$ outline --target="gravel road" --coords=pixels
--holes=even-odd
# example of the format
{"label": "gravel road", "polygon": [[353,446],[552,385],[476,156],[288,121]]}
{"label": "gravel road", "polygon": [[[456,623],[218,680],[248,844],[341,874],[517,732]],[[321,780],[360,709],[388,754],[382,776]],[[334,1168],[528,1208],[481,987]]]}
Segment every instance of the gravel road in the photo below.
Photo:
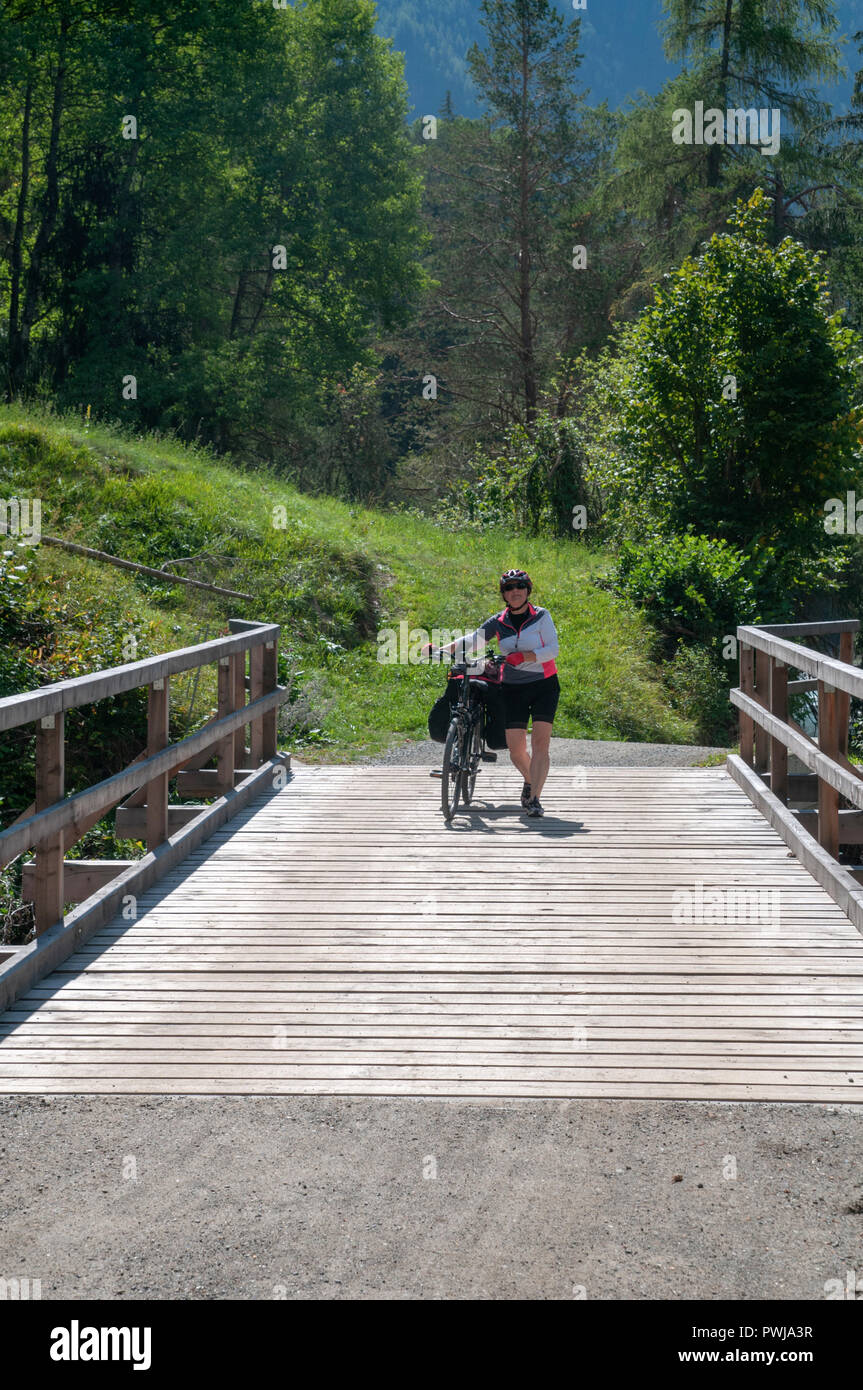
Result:
{"label": "gravel road", "polygon": [[[552,766],[690,766],[702,763],[709,757],[726,756],[729,749],[703,746],[551,738],[550,750]],[[440,765],[443,746],[432,741],[409,741],[391,748],[383,755],[355,760],[370,765]],[[498,754],[500,762],[508,761],[508,753],[504,750]],[[302,764],[302,754],[293,758],[294,763]]]}
{"label": "gravel road", "polygon": [[827,1282],[857,1270],[863,1295],[863,1136],[860,1107],[682,1102],[517,1101],[483,1102],[357,1098],[21,1097],[0,1097],[0,1276],[40,1278],[43,1298],[194,1299],[606,1299],[825,1299]]}

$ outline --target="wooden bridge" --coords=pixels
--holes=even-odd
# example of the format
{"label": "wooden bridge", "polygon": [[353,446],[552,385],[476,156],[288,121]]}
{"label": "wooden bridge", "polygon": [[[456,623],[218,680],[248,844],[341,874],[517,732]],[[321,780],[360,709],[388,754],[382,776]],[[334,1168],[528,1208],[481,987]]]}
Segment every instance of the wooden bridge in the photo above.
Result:
{"label": "wooden bridge", "polygon": [[[480,772],[476,802],[446,827],[439,809],[439,785],[421,768],[294,767],[276,752],[276,628],[236,623],[233,637],[0,702],[0,730],[37,720],[37,803],[0,837],[0,864],[37,845],[26,888],[35,901],[38,936],[0,967],[0,1092],[336,1094],[502,1097],[608,1097],[857,1102],[863,1083],[863,887],[835,858],[840,846],[863,842],[863,776],[847,758],[848,696],[863,698],[863,675],[851,662],[854,623],[741,630],[741,688],[731,696],[741,712],[741,753],[722,768],[555,768],[548,782],[543,821],[520,816],[520,778],[504,759]],[[151,735],[145,756],[97,788],[62,799],[62,710],[148,684]],[[167,684],[171,673],[219,661],[219,712],[213,724],[175,745],[167,744]],[[143,860],[117,867],[63,860],[84,827],[125,796],[120,821],[145,827],[149,851]],[[819,731],[814,739],[788,716],[788,696],[817,689]],[[171,808],[166,786],[180,768],[180,793],[218,796],[210,806]],[[842,643],[838,659],[795,642],[835,635]],[[62,920],[74,889],[85,900]],[[788,773],[789,749],[807,771]]]}

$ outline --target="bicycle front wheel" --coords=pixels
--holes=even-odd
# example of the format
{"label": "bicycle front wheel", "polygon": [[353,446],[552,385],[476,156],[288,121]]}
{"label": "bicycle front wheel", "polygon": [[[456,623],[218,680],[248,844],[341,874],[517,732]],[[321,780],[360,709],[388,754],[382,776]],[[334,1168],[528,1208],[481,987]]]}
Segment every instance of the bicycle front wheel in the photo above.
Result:
{"label": "bicycle front wheel", "polygon": [[470,729],[469,736],[465,739],[466,753],[462,775],[461,795],[465,806],[470,805],[474,792],[477,772],[481,754],[482,738],[482,718],[479,711]]}
{"label": "bicycle front wheel", "polygon": [[453,719],[448,730],[443,757],[441,789],[442,809],[446,820],[450,822],[457,808],[461,789],[463,765],[463,753],[466,743],[463,729],[458,719]]}

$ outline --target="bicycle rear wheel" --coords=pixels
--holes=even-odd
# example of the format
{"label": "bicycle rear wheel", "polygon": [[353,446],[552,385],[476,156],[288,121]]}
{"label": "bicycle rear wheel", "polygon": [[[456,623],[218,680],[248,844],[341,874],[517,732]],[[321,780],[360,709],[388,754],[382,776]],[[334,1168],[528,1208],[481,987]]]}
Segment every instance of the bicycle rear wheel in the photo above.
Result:
{"label": "bicycle rear wheel", "polygon": [[453,719],[448,730],[443,757],[441,788],[442,809],[446,820],[451,820],[457,808],[462,785],[463,752],[466,741],[461,723],[458,719]]}

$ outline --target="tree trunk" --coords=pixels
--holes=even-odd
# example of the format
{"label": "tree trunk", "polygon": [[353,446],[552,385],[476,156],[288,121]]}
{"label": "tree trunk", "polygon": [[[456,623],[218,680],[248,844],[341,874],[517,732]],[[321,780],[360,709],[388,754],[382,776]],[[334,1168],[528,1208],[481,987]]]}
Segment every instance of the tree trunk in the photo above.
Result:
{"label": "tree trunk", "polygon": [[232,313],[228,336],[231,341],[236,337],[239,331],[248,277],[247,271],[243,270],[239,274],[236,292],[234,298]]}
{"label": "tree trunk", "polygon": [[519,136],[519,296],[520,320],[520,354],[522,366],[526,424],[529,428],[535,419],[538,399],[534,347],[534,337],[531,312],[529,212],[529,184],[527,99],[529,78],[529,50],[527,33],[523,31],[522,50],[522,106]]}
{"label": "tree trunk", "polygon": [[22,347],[19,318],[22,259],[23,232],[29,193],[30,161],[30,128],[33,80],[31,76],[27,82],[22,132],[21,159],[21,177],[10,261],[10,299],[8,325],[9,351],[9,364],[7,388],[7,399],[12,400],[17,392],[22,363]]}
{"label": "tree trunk", "polygon": [[782,239],[784,216],[784,198],[785,188],[781,173],[777,170],[774,177],[773,200],[773,228],[774,244],[778,246]]}
{"label": "tree trunk", "polygon": [[[723,111],[727,111],[728,101],[727,85],[730,62],[730,43],[732,23],[733,0],[726,0],[720,70],[720,96]],[[721,168],[721,159],[723,146],[716,144],[710,147],[707,162],[707,183],[709,187],[718,187],[720,182]]]}
{"label": "tree trunk", "polygon": [[45,169],[45,189],[44,210],[28,268],[25,297],[20,330],[22,372],[26,366],[30,348],[30,337],[41,294],[42,284],[42,264],[55,231],[59,201],[58,178],[58,160],[60,129],[64,98],[67,56],[67,37],[71,22],[65,6],[60,19],[57,70],[55,74],[49,146]]}
{"label": "tree trunk", "polygon": [[268,270],[263,288],[261,290],[259,301],[248,330],[248,335],[250,339],[255,335],[264,307],[272,291],[275,273],[271,265]]}
{"label": "tree trunk", "polygon": [[[116,217],[113,236],[108,251],[108,265],[116,286],[116,303],[121,304],[120,284],[124,270],[131,272],[134,268],[134,255],[135,239],[133,233],[133,214],[136,210],[132,186],[136,173],[139,154],[139,136],[126,144],[130,144],[125,171],[117,187],[116,198]],[[140,89],[128,99],[127,111],[138,113],[142,94]]]}

